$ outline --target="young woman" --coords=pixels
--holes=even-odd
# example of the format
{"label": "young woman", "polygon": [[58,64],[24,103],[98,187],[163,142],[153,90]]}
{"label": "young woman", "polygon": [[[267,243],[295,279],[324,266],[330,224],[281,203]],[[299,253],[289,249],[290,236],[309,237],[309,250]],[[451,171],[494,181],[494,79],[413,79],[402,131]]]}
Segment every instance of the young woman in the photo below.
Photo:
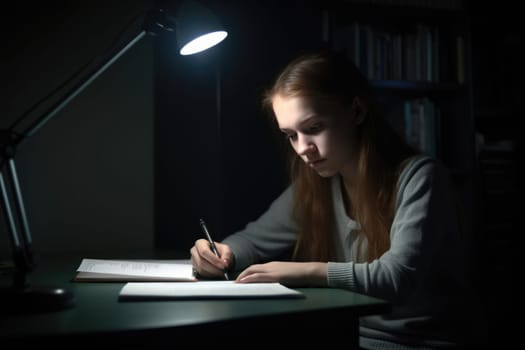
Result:
{"label": "young woman", "polygon": [[264,98],[264,103],[272,112],[277,125],[291,145],[291,184],[258,219],[216,245],[220,259],[211,250],[207,240],[197,240],[191,250],[191,258],[197,272],[203,276],[222,276],[225,270],[239,272],[236,282],[279,282],[289,286],[322,286],[342,288],[388,300],[392,303],[392,312],[386,315],[362,317],[359,346],[372,349],[453,346],[466,341],[469,310],[465,310],[467,289],[461,238],[453,193],[445,167],[437,160],[418,154],[404,143],[374,107],[367,81],[353,64],[336,54],[320,53],[298,57],[284,69]]}

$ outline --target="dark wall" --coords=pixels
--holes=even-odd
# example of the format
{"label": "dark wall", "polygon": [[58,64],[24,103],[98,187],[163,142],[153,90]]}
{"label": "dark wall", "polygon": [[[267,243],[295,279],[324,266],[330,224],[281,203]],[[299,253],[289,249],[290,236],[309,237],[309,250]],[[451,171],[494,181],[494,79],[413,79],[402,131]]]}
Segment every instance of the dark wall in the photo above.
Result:
{"label": "dark wall", "polygon": [[[37,132],[18,147],[15,157],[35,247],[38,252],[66,252],[79,251],[89,255],[135,251],[153,247],[153,42],[145,39],[132,48]],[[113,2],[95,0],[86,2],[57,1],[32,3],[16,2],[2,10],[1,19],[3,42],[1,51],[0,80],[0,128],[7,128],[39,100],[44,101],[15,131],[21,132],[70,92],[74,85],[93,72],[96,65],[112,46],[138,32],[133,19],[145,9],[143,0],[126,2],[126,6]],[[10,253],[10,244],[7,238],[5,218],[0,213],[0,257],[4,257]],[[82,73],[59,90],[58,88],[76,72]]]}
{"label": "dark wall", "polygon": [[[258,217],[284,188],[287,181],[287,171],[280,145],[269,119],[261,110],[261,99],[264,89],[269,87],[279,70],[296,54],[321,46],[322,19],[319,8],[302,1],[228,1],[222,2],[206,1],[207,5],[218,15],[229,32],[228,39],[218,47],[193,58],[175,58],[177,64],[173,66],[159,57],[168,47],[157,48],[157,126],[156,211],[157,217],[156,244],[161,247],[189,248],[197,238],[202,236],[198,222],[200,216],[205,218],[217,240],[245,226],[247,222]],[[220,131],[217,122],[216,76],[218,68],[220,72]]]}

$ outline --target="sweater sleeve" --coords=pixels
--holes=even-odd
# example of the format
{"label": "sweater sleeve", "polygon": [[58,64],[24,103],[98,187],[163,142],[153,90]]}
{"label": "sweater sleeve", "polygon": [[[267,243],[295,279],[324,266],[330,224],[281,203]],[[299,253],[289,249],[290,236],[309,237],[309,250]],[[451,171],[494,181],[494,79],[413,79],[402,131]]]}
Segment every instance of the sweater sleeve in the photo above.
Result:
{"label": "sweater sleeve", "polygon": [[245,228],[225,238],[222,242],[230,246],[235,256],[235,263],[234,270],[240,271],[252,264],[265,262],[281,258],[290,253],[295,243],[297,234],[297,227],[292,218],[292,205],[293,195],[292,188],[290,185],[278,198],[273,201],[267,210],[258,219],[247,224]]}
{"label": "sweater sleeve", "polygon": [[410,292],[416,289],[429,270],[432,263],[436,258],[436,251],[444,248],[442,243],[447,235],[458,235],[457,229],[452,218],[456,218],[453,211],[454,206],[450,190],[450,186],[444,168],[428,158],[416,161],[405,170],[398,181],[398,191],[396,205],[396,211],[390,233],[391,244],[390,249],[379,258],[369,263],[341,262],[329,262],[328,267],[328,282],[329,286],[346,288],[358,292],[390,300],[398,300],[408,296]]}

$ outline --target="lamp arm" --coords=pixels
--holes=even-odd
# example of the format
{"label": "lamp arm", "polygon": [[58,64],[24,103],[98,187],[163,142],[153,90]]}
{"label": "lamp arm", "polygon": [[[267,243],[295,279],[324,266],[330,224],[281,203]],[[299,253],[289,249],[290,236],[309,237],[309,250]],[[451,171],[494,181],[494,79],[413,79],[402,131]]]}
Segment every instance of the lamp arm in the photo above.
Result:
{"label": "lamp arm", "polygon": [[[14,263],[17,268],[14,275],[14,281],[13,285],[18,288],[24,288],[26,285],[26,278],[27,272],[32,271],[36,265],[36,261],[32,247],[32,240],[24,204],[16,170],[14,159],[11,156],[7,161],[8,172],[7,183],[4,178],[0,167],[0,190],[2,206],[4,210],[4,215],[7,221],[9,232],[13,247],[13,257]],[[11,208],[11,203],[9,195],[11,192],[14,199],[15,208]]]}
{"label": "lamp arm", "polygon": [[143,29],[121,49],[107,60],[102,63],[96,71],[85,79],[81,81],[63,98],[51,107],[39,118],[27,127],[25,131],[21,133],[19,138],[14,141],[14,148],[23,142],[27,138],[31,136],[35,133],[66,106],[78,95],[106,70],[127,51],[145,36],[148,33]]}
{"label": "lamp arm", "polygon": [[[90,75],[76,84],[73,89],[32,123],[21,133],[16,133],[12,130],[0,130],[0,202],[3,208],[13,246],[13,257],[16,268],[14,282],[14,287],[25,288],[27,272],[34,270],[36,263],[32,247],[32,239],[14,160],[16,148],[26,139],[35,133],[64,108],[77,96],[126,52],[148,33],[143,29],[123,46],[118,52],[99,64],[98,68]],[[8,176],[4,179],[3,172],[5,168]]]}
{"label": "lamp arm", "polygon": [[[8,225],[8,230],[12,239],[15,269],[14,282],[12,288],[6,288],[0,287],[0,310],[30,311],[55,310],[70,307],[74,304],[73,294],[64,289],[47,287],[43,288],[32,287],[26,282],[27,273],[35,269],[36,263],[32,248],[32,240],[14,161],[16,148],[28,138],[33,135],[64,108],[87,87],[135,44],[148,34],[156,35],[162,32],[174,32],[177,18],[162,9],[153,9],[146,15],[142,30],[114,54],[106,56],[104,60],[98,64],[93,73],[76,83],[73,88],[31,123],[21,133],[15,130],[20,121],[34,109],[32,108],[7,129],[0,129],[0,207],[4,208],[3,213]],[[188,1],[183,12],[189,17],[204,11]],[[227,33],[220,31],[224,35],[209,44],[213,46],[225,38]],[[4,168],[7,172],[7,177],[2,176]],[[220,99],[220,88],[217,92],[218,102]],[[216,109],[220,110],[219,101]],[[221,77],[217,75],[217,82]]]}

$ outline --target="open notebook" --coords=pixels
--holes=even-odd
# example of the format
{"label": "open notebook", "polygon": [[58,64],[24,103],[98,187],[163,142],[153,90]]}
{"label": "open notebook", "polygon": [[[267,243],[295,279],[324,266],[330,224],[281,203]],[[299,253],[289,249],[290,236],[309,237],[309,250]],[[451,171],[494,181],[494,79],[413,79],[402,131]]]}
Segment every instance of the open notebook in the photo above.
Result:
{"label": "open notebook", "polygon": [[73,279],[74,282],[118,282],[141,281],[168,281],[187,282],[196,281],[190,260],[123,260],[101,259],[89,259],[87,258],[82,260]]}

